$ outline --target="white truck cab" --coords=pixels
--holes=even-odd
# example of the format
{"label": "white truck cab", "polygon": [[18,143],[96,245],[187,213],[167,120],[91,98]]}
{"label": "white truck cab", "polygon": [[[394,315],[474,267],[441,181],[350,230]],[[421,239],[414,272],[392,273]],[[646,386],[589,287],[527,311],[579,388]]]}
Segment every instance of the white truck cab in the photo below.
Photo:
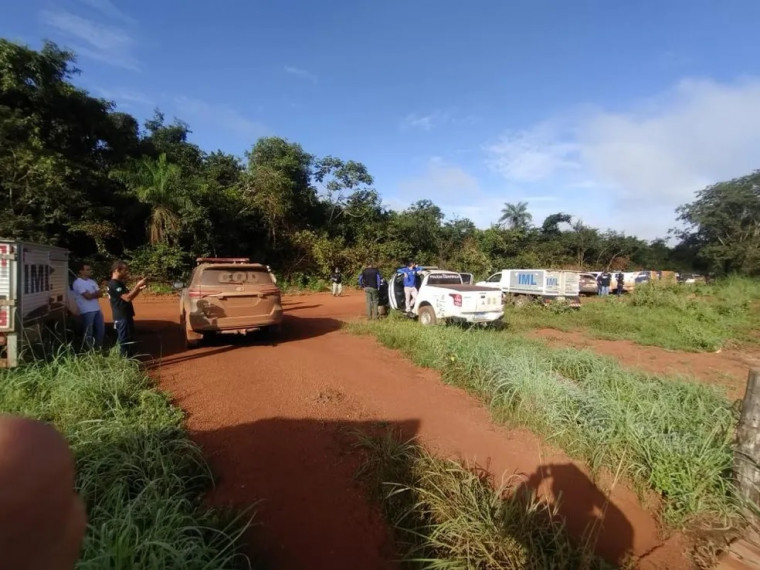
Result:
{"label": "white truck cab", "polygon": [[[424,268],[417,276],[417,297],[411,313],[418,318],[421,324],[427,326],[450,321],[458,321],[472,323],[489,323],[502,320],[504,313],[500,292],[489,288],[463,284],[461,273],[437,269]],[[392,309],[403,310],[405,301],[403,286],[404,274],[397,273],[389,283],[389,304]]]}

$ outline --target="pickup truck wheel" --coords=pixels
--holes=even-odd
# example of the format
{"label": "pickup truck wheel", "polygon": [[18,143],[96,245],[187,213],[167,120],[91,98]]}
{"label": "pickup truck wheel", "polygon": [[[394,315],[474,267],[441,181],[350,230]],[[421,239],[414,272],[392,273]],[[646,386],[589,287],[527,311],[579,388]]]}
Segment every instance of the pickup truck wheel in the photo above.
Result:
{"label": "pickup truck wheel", "polygon": [[424,326],[433,326],[437,324],[437,318],[434,311],[433,307],[429,306],[423,306],[418,311],[419,315],[419,319],[420,323]]}

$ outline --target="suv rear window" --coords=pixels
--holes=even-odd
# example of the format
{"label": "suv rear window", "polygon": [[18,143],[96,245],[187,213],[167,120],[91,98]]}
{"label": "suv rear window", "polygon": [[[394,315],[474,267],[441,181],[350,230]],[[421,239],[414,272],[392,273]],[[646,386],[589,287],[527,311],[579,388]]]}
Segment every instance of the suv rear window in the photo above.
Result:
{"label": "suv rear window", "polygon": [[432,285],[462,285],[462,279],[459,274],[431,274],[428,278],[427,284]]}
{"label": "suv rear window", "polygon": [[232,285],[271,285],[273,282],[268,271],[263,268],[237,267],[217,267],[204,269],[201,275],[201,285],[207,286]]}

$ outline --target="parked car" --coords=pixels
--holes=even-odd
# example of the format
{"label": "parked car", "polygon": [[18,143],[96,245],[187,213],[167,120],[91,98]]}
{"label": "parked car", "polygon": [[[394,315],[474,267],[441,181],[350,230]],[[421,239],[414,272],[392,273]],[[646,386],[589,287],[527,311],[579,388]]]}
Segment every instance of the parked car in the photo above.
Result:
{"label": "parked car", "polygon": [[[412,315],[418,318],[421,324],[427,326],[452,321],[458,321],[472,323],[491,323],[502,319],[504,313],[500,292],[488,288],[463,284],[460,273],[436,269],[434,270],[425,269],[418,274],[418,292],[415,303],[411,311]],[[389,301],[391,308],[403,310],[405,301],[403,287],[403,274],[396,274],[389,284]]]}
{"label": "parked car", "polygon": [[592,273],[580,273],[579,276],[579,293],[582,295],[595,295],[598,293],[598,289],[596,275]]}
{"label": "parked car", "polygon": [[685,273],[677,275],[677,282],[683,284],[687,284],[706,283],[706,280],[704,276],[698,274]]}
{"label": "parked car", "polygon": [[209,334],[244,334],[260,330],[275,332],[279,330],[283,316],[281,292],[275,283],[272,273],[266,265],[251,263],[248,258],[199,258],[186,288],[182,289],[180,297],[180,325],[188,348],[196,346]]}
{"label": "parked car", "polygon": [[489,277],[486,281],[478,282],[478,286],[499,289],[502,293],[505,301],[511,301],[518,306],[528,303],[532,300],[538,300],[547,303],[555,301],[567,301],[572,306],[580,306],[579,292],[579,273],[572,271],[558,271],[538,269],[519,269],[515,270],[503,270]]}

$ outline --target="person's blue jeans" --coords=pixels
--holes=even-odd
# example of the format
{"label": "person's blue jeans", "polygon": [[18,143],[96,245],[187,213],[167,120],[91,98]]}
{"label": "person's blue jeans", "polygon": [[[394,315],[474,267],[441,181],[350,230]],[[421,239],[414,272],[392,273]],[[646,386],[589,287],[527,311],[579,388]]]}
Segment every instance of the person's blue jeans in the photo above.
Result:
{"label": "person's blue jeans", "polygon": [[114,325],[117,335],[117,340],[120,350],[121,355],[127,357],[133,355],[134,341],[134,321],[132,317],[127,318],[114,321]]}
{"label": "person's blue jeans", "polygon": [[105,331],[104,320],[102,312],[99,310],[80,314],[84,327],[84,342],[87,349],[102,348]]}
{"label": "person's blue jeans", "polygon": [[608,296],[610,291],[610,287],[608,286],[602,286],[601,289],[601,295],[604,296]]}

